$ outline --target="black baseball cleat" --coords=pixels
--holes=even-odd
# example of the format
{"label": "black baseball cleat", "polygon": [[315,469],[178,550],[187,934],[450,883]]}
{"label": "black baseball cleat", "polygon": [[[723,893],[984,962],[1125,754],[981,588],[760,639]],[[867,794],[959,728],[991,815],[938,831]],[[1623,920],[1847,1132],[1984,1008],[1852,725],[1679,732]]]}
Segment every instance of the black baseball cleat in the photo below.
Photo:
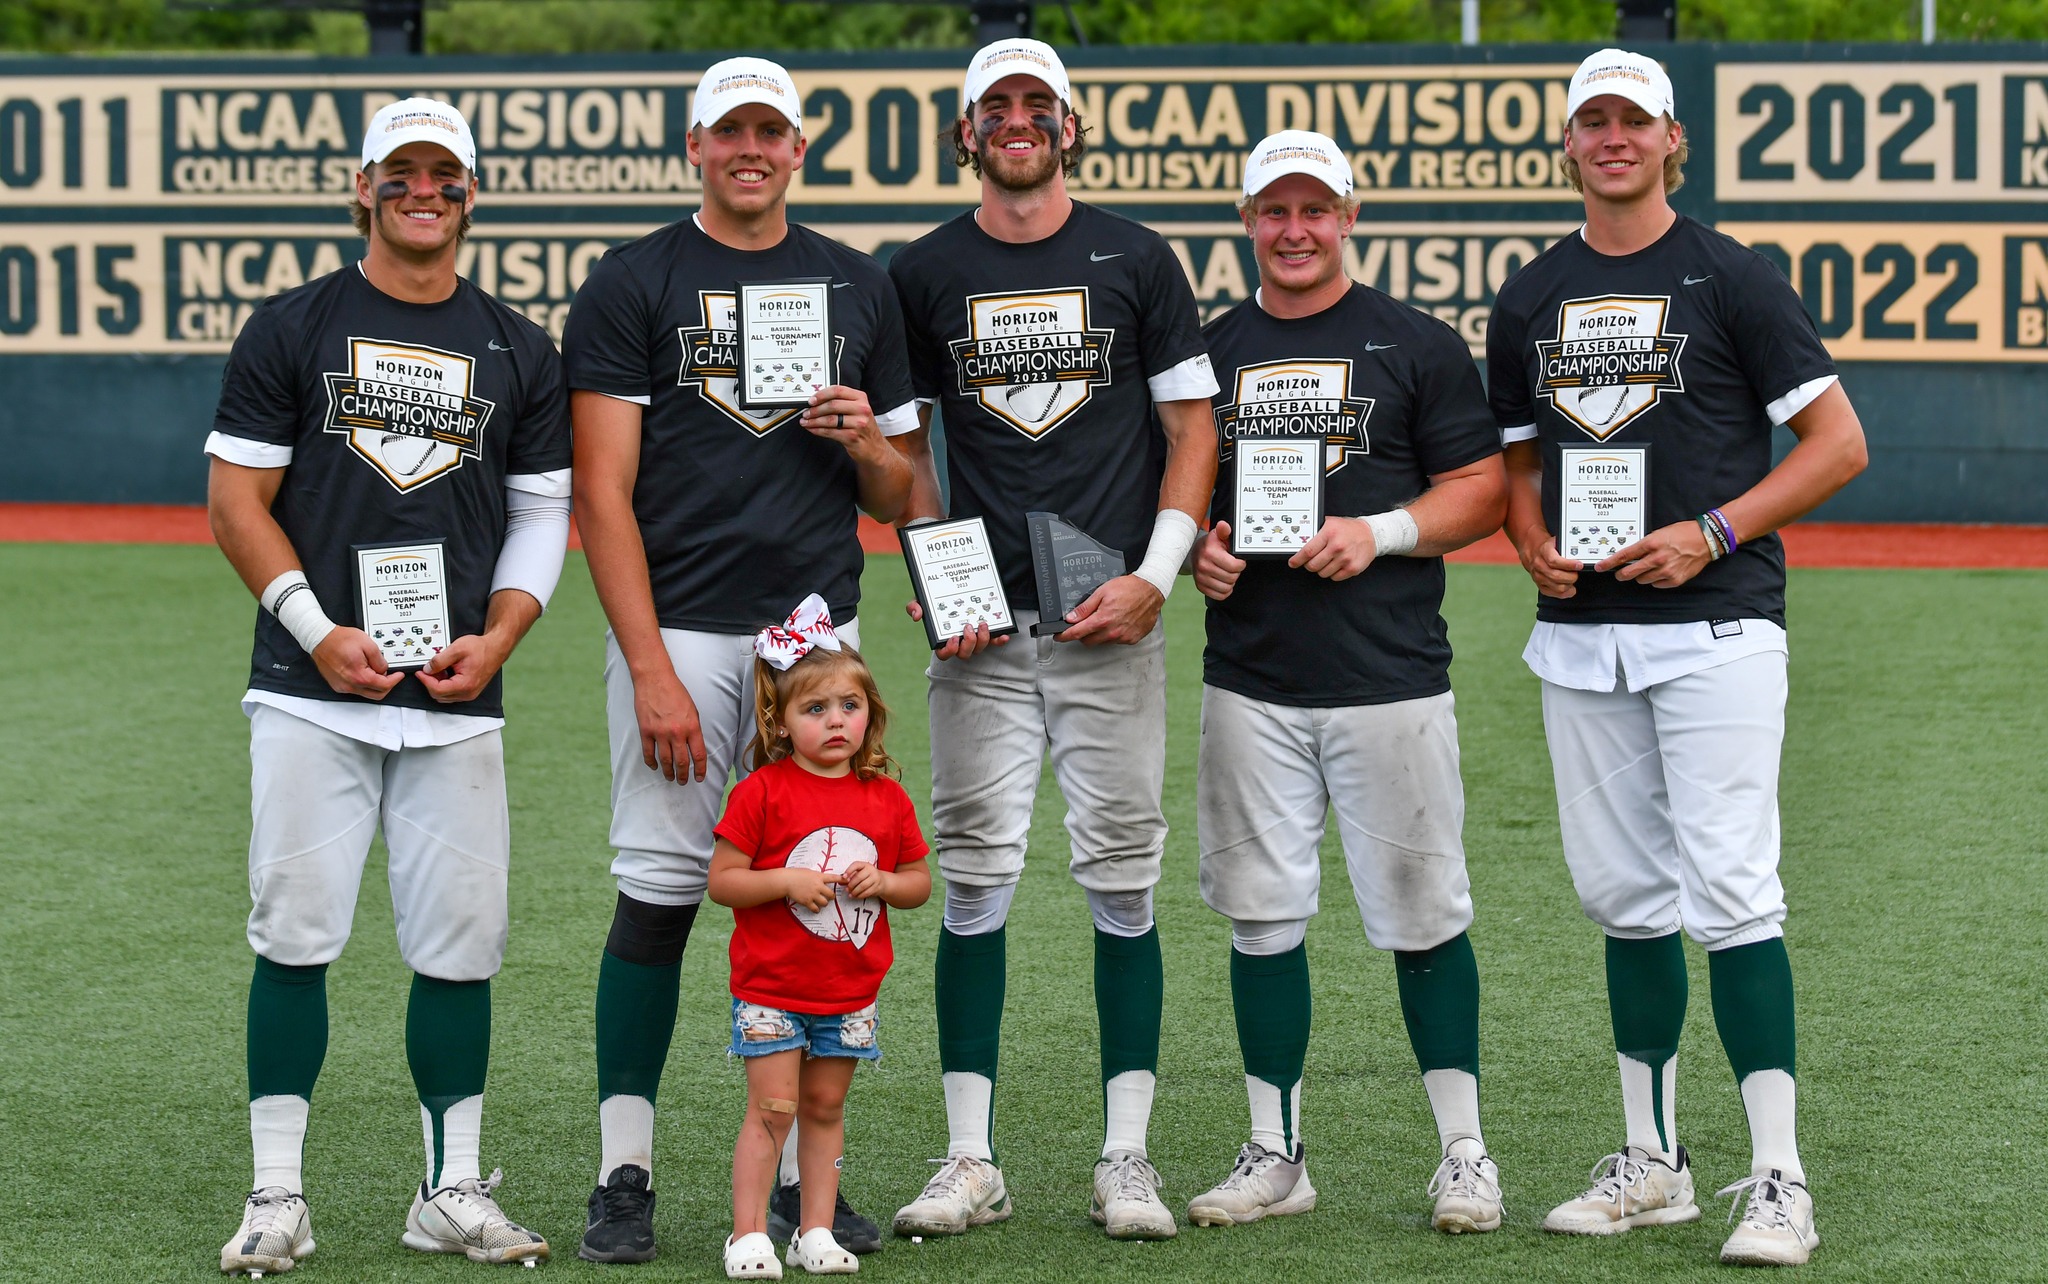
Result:
{"label": "black baseball cleat", "polygon": [[[883,1244],[879,1227],[852,1208],[842,1192],[837,1195],[832,1233],[841,1247],[857,1256],[879,1252]],[[801,1212],[800,1182],[777,1186],[771,1196],[767,1224],[767,1234],[779,1244],[797,1236]]]}
{"label": "black baseball cleat", "polygon": [[603,1263],[638,1263],[652,1260],[657,1253],[653,1222],[653,1210],[656,1197],[650,1186],[650,1173],[639,1166],[627,1164],[615,1169],[612,1183],[595,1188],[589,1199],[586,1230],[577,1254],[584,1260]]}

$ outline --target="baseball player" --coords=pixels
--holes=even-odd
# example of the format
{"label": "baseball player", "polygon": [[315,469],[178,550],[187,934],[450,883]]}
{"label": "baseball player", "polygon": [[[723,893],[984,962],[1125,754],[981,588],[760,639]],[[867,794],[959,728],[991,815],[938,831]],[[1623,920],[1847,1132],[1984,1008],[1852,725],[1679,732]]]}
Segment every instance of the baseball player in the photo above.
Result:
{"label": "baseball player", "polygon": [[[681,957],[704,894],[725,784],[753,727],[752,635],[763,622],[784,619],[809,586],[820,586],[841,637],[857,645],[860,555],[856,509],[893,521],[911,488],[911,465],[889,439],[917,428],[896,293],[875,261],[787,219],[785,195],[806,151],[797,88],[782,66],[757,58],[732,58],[709,67],[696,89],[687,155],[703,176],[703,203],[696,215],[608,252],[576,294],[564,340],[578,463],[575,507],[598,595],[610,622],[604,671],[611,742],[615,915],[598,974],[596,1026],[602,1155],[580,1255],[592,1261],[639,1262],[654,1257],[652,1147],[655,1098],[676,1020]],[[748,411],[739,399],[735,302],[738,282],[829,277],[834,371],[808,405]],[[770,1226],[794,1232],[799,1207],[792,1133]],[[879,1230],[841,1201],[834,1233],[856,1253],[880,1247]]]}
{"label": "baseball player", "polygon": [[[1189,285],[1163,238],[1140,225],[1071,199],[1065,185],[1085,146],[1064,66],[1049,45],[1016,38],[977,51],[965,76],[954,159],[980,176],[980,204],[897,253],[889,268],[902,297],[923,426],[908,438],[918,474],[905,520],[944,512],[928,439],[929,404],[942,406],[952,516],[982,515],[1021,634],[992,647],[986,628],[946,643],[929,666],[934,825],[947,894],[934,983],[950,1147],[938,1174],[894,1220],[897,1234],[952,1234],[1011,1215],[991,1127],[1006,966],[1004,924],[1023,865],[1041,757],[1048,748],[1067,807],[1072,872],[1091,904],[1106,1128],[1090,1214],[1115,1238],[1168,1238],[1177,1232],[1146,1150],[1156,1074],[1164,979],[1151,902],[1164,844],[1164,638],[1156,623],[1213,487],[1215,447],[1208,402],[1215,389]],[[1125,555],[1132,572],[1109,580],[1067,616],[1060,638],[1027,636],[1039,615],[1025,513],[1049,509]]]}
{"label": "baseball player", "polygon": [[[1443,323],[1345,276],[1342,251],[1358,210],[1349,161],[1326,135],[1284,130],[1251,151],[1238,207],[1260,267],[1260,292],[1203,329],[1225,391],[1216,414],[1222,457],[1211,528],[1196,547],[1195,584],[1209,599],[1197,795],[1203,899],[1232,920],[1231,987],[1252,1115],[1251,1137],[1224,1180],[1189,1204],[1190,1221],[1216,1227],[1314,1208],[1301,1131],[1301,1082],[1310,1029],[1310,979],[1304,936],[1318,905],[1320,840],[1332,805],[1368,940],[1393,954],[1404,1016],[1441,1137],[1441,1160],[1430,1186],[1437,1229],[1486,1232],[1501,1225],[1499,1177],[1479,1129],[1478,975],[1467,933],[1473,915],[1460,832],[1463,812],[1441,555],[1498,529],[1507,496],[1499,442],[1468,347]],[[1250,556],[1272,515],[1237,511],[1237,476],[1252,456],[1275,447],[1306,447],[1322,479],[1324,520],[1291,555]]]}
{"label": "baseball player", "polygon": [[366,132],[352,213],[368,244],[361,262],[270,299],[254,312],[232,349],[210,438],[209,520],[223,553],[260,602],[245,712],[251,719],[252,813],[248,939],[257,956],[248,1005],[248,1070],[255,1176],[239,1231],[221,1250],[224,1273],[286,1271],[315,1248],[300,1169],[310,1098],[327,1045],[326,969],[346,945],[371,837],[384,833],[400,954],[413,973],[405,1045],[420,1104],[427,1161],[402,1233],[406,1246],[488,1262],[545,1260],[544,1238],[508,1220],[491,1195],[502,1174],[481,1174],[479,1136],[491,1027],[490,983],[506,947],[509,834],[503,762],[500,666],[542,611],[559,577],[568,533],[571,447],[559,358],[543,331],[455,274],[476,193],[475,145],[464,117],[448,104],[416,97],[377,111]]}
{"label": "baseball player", "polygon": [[[1861,427],[1801,301],[1765,258],[1670,208],[1687,150],[1667,75],[1653,59],[1608,48],[1583,61],[1568,86],[1565,169],[1584,199],[1586,224],[1523,268],[1503,286],[1488,334],[1490,397],[1506,446],[1511,486],[1507,531],[1539,590],[1538,619],[1523,657],[1540,678],[1566,858],[1586,914],[1606,933],[1606,972],[1626,1123],[1625,1145],[1596,1166],[1592,1187],[1549,1213],[1546,1230],[1595,1235],[1698,1218],[1691,1167],[1675,1133],[1676,1054],[1688,996],[1681,928],[1707,949],[1715,1020],[1739,1084],[1753,1141],[1750,1175],[1720,1193],[1748,1199],[1723,1262],[1790,1265],[1806,1261],[1817,1241],[1812,1200],[1795,1141],[1793,981],[1783,941],[1777,786],[1787,686],[1783,546],[1774,532],[1834,495],[1867,461]],[[1798,444],[1773,468],[1772,426],[1788,425]]]}

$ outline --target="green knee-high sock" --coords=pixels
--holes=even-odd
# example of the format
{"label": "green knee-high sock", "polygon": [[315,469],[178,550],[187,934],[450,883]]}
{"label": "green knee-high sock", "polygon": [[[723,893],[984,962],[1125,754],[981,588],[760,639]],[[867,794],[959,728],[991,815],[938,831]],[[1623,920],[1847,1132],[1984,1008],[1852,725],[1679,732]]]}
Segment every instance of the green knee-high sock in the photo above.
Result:
{"label": "green knee-high sock", "polygon": [[1479,1070],[1479,979],[1474,954],[1468,937],[1464,932],[1430,950],[1394,952],[1397,982],[1406,1027],[1422,1073],[1443,1069],[1462,1070],[1477,1077]]}
{"label": "green knee-high sock", "polygon": [[971,1080],[959,1081],[971,1087],[956,1104],[951,1080],[947,1081],[949,1128],[955,1133],[948,1148],[957,1154],[974,1145],[988,1150],[991,1162],[999,1162],[993,1143],[993,1090],[997,1077],[1000,1031],[1006,988],[1006,928],[972,936],[956,934],[942,926],[939,936],[934,978],[938,1042],[942,1075],[972,1075],[986,1081],[986,1110],[982,1109],[982,1089]]}
{"label": "green knee-high sock", "polygon": [[1156,1073],[1163,1011],[1163,960],[1156,926],[1137,937],[1124,937],[1095,930],[1095,991],[1100,1037],[1101,1076],[1104,1083],[1124,1072],[1134,1070]]}
{"label": "green knee-high sock", "polygon": [[430,1116],[432,1133],[429,1184],[437,1189],[443,1186],[449,1158],[448,1111],[458,1103],[483,1094],[487,1079],[491,1023],[490,981],[486,980],[463,982],[447,981],[414,974],[406,1021],[407,1054],[419,1101]]}
{"label": "green knee-high sock", "polygon": [[[1650,1108],[1661,1149],[1669,1153],[1674,1144],[1667,1125],[1668,1108],[1665,1092],[1666,1067],[1677,1054],[1689,995],[1682,939],[1676,932],[1650,939],[1605,938],[1605,961],[1615,1046],[1620,1055],[1649,1068]],[[1625,1108],[1630,1091],[1624,1077]]]}
{"label": "green knee-high sock", "polygon": [[1708,953],[1714,1020],[1738,1083],[1758,1070],[1777,1069],[1795,1076],[1796,1046],[1793,979],[1783,938],[1771,939]]}
{"label": "green knee-high sock", "polygon": [[601,957],[596,1002],[596,1052],[599,1101],[620,1095],[636,1096],[654,1102],[677,1020],[681,963],[649,965],[628,962],[605,950]]}
{"label": "green knee-high sock", "polygon": [[281,1095],[309,1099],[327,1051],[329,1033],[324,964],[300,967],[277,964],[259,955],[255,961],[247,1009],[247,1068],[250,1099]]}
{"label": "green knee-high sock", "polygon": [[[1267,1148],[1291,1155],[1299,1136],[1299,1121],[1294,1117],[1296,1085],[1302,1080],[1311,1027],[1312,1007],[1309,967],[1304,943],[1278,955],[1249,955],[1232,949],[1229,970],[1234,1012],[1245,1074],[1275,1089],[1280,1116],[1276,1132],[1281,1144]],[[1253,1123],[1255,1140],[1272,1125],[1261,1119],[1256,1098]]]}

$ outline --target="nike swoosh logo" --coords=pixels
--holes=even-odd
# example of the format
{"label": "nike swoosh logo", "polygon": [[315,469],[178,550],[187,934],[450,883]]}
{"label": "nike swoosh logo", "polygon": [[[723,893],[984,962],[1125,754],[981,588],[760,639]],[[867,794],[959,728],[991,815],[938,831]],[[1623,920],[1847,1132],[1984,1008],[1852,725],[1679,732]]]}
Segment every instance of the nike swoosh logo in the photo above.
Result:
{"label": "nike swoosh logo", "polygon": [[1091,251],[1090,256],[1091,262],[1101,262],[1110,260],[1118,257],[1122,257],[1124,252],[1120,252],[1111,254],[1102,254]]}
{"label": "nike swoosh logo", "polygon": [[1692,286],[1713,278],[1710,273],[1709,275],[1695,278],[1688,275],[1682,279],[1683,286]]}
{"label": "nike swoosh logo", "polygon": [[1400,345],[1378,345],[1370,342],[1364,343],[1364,351],[1369,353],[1373,352],[1386,350],[1398,347]]}
{"label": "nike swoosh logo", "polygon": [[845,288],[854,283],[849,281],[847,282],[836,282],[832,283],[832,289]]}
{"label": "nike swoosh logo", "polygon": [[490,350],[497,351],[504,351],[508,352],[513,351],[512,347],[505,345],[499,345],[493,340],[487,340],[487,346]]}

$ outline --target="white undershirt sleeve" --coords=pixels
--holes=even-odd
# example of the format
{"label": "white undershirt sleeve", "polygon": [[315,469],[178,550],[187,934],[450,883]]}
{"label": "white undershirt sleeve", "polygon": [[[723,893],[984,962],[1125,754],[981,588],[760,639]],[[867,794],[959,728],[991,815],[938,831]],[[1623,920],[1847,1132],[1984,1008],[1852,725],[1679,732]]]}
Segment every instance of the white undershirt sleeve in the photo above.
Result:
{"label": "white undershirt sleeve", "polygon": [[627,395],[606,393],[599,394],[618,400],[646,407],[651,405],[651,397],[647,395]]}
{"label": "white undershirt sleeve", "polygon": [[1148,387],[1154,403],[1198,399],[1213,397],[1219,390],[1209,356],[1205,353],[1190,358],[1163,372],[1148,377]]}
{"label": "white undershirt sleeve", "polygon": [[1786,423],[1813,402],[1830,386],[1838,382],[1838,376],[1831,374],[1798,385],[1777,399],[1769,403],[1766,409],[1771,422],[1774,426]]}
{"label": "white undershirt sleeve", "polygon": [[884,436],[893,437],[916,430],[919,426],[919,399],[913,399],[893,409],[875,416],[877,427]]}
{"label": "white undershirt sleeve", "polygon": [[571,495],[571,469],[564,468],[537,473],[507,475],[505,485],[508,492],[514,491],[523,492],[530,495],[565,499]]}
{"label": "white undershirt sleeve", "polygon": [[541,495],[525,489],[513,489],[508,478],[506,497],[506,533],[494,571],[490,590],[493,594],[504,589],[517,589],[532,595],[545,610],[562,572],[570,526],[571,503],[567,495]]}
{"label": "white undershirt sleeve", "polygon": [[1518,441],[1535,439],[1538,435],[1538,430],[1535,423],[1500,429],[1500,435],[1503,446]]}
{"label": "white undershirt sleeve", "polygon": [[254,439],[228,435],[215,431],[209,434],[203,448],[204,453],[243,467],[256,468],[282,468],[291,465],[294,453],[293,446],[259,441]]}

